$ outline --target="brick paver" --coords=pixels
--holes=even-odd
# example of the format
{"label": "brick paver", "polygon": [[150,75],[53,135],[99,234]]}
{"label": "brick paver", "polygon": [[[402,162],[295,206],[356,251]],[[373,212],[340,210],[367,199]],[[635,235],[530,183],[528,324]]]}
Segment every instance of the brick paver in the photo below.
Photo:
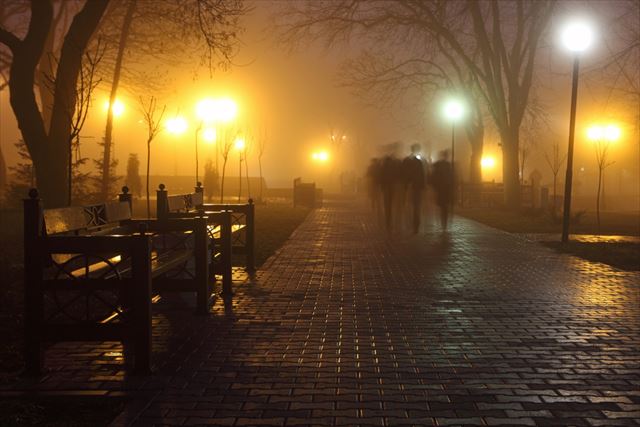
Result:
{"label": "brick paver", "polygon": [[50,374],[40,382],[11,383],[11,389],[127,391],[135,399],[113,425],[218,425],[321,426],[535,425],[640,425],[640,275],[560,254],[524,239],[457,217],[449,234],[429,225],[417,236],[387,236],[363,207],[345,202],[314,210],[283,248],[249,281],[237,284],[233,305],[218,304],[213,315],[199,318],[169,302],[154,314],[154,352],[156,373],[150,378],[128,378],[123,372],[121,347],[115,343],[58,345],[49,350]]}

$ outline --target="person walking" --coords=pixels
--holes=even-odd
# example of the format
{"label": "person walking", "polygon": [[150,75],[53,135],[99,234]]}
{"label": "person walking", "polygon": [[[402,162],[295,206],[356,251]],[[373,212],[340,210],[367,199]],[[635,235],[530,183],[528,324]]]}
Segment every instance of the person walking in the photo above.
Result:
{"label": "person walking", "polygon": [[433,188],[435,193],[436,202],[439,208],[441,225],[443,229],[447,231],[451,207],[454,200],[454,179],[452,166],[448,159],[449,154],[447,149],[440,153],[440,158],[432,166],[432,173],[429,181]]}
{"label": "person walking", "polygon": [[422,196],[425,186],[425,166],[419,154],[420,148],[420,144],[415,144],[411,146],[411,154],[404,159],[402,163],[402,169],[404,178],[405,190],[409,201],[412,219],[412,233],[417,234],[420,228],[422,207]]}

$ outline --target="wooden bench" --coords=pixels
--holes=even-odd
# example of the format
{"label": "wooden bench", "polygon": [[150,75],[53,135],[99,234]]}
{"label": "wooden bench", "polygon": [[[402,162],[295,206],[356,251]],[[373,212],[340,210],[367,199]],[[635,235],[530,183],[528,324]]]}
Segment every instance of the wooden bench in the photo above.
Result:
{"label": "wooden bench", "polygon": [[36,190],[31,190],[24,204],[25,293],[25,357],[27,374],[39,374],[43,371],[43,342],[70,341],[122,341],[127,348],[133,347],[135,373],[150,373],[151,343],[151,306],[155,291],[175,291],[197,293],[197,312],[206,313],[215,296],[208,272],[207,251],[207,217],[159,220],[132,220],[129,202],[116,201],[87,206],[78,206],[44,210]]}
{"label": "wooden bench", "polygon": [[255,230],[254,217],[254,206],[251,200],[246,204],[204,204],[202,188],[200,184],[193,193],[175,195],[169,196],[164,185],[160,184],[157,194],[157,219],[188,218],[196,216],[207,216],[210,241],[210,273],[222,275],[222,295],[229,298],[232,294],[232,254],[245,254],[245,267],[248,272],[253,272],[255,268],[254,241]]}

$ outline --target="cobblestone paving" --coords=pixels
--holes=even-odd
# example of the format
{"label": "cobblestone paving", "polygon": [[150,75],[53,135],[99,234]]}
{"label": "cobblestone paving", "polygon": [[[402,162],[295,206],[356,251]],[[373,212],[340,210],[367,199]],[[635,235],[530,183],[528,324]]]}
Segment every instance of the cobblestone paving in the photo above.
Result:
{"label": "cobblestone paving", "polygon": [[51,373],[39,383],[12,384],[14,389],[135,391],[150,398],[129,406],[113,425],[180,425],[369,426],[500,425],[563,426],[640,425],[640,276],[558,253],[521,238],[457,217],[449,234],[427,225],[418,236],[386,236],[364,209],[344,203],[315,210],[281,250],[249,281],[239,284],[232,306],[218,305],[209,317],[195,317],[190,310],[166,308],[154,316],[155,375],[148,378],[129,378],[124,375],[120,345],[109,343],[54,346],[48,354]]}

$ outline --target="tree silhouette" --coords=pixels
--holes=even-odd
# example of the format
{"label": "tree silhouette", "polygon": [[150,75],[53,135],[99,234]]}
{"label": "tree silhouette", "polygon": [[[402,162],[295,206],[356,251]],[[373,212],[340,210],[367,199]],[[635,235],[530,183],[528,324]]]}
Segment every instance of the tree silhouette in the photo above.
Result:
{"label": "tree silhouette", "polygon": [[288,4],[284,19],[286,40],[294,42],[304,39],[321,40],[329,47],[355,39],[362,40],[375,48],[376,52],[394,49],[399,51],[427,43],[438,50],[441,55],[451,58],[470,76],[500,135],[503,153],[503,174],[505,186],[505,203],[512,208],[520,206],[520,191],[518,158],[520,127],[527,108],[538,48],[555,6],[553,1],[514,2],[442,1],[404,0],[392,1],[338,0],[331,2],[301,2]]}

